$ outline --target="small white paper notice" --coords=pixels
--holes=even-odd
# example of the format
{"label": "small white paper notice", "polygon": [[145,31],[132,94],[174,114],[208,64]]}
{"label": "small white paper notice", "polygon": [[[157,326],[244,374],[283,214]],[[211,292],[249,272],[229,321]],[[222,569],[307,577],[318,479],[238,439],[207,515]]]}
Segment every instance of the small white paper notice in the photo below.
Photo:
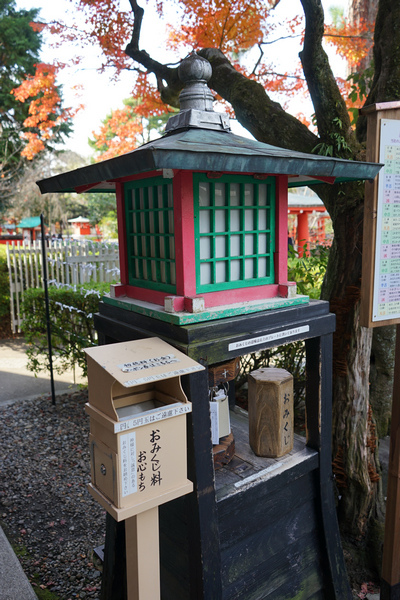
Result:
{"label": "small white paper notice", "polygon": [[121,445],[120,454],[121,467],[122,487],[122,497],[124,497],[137,492],[137,482],[136,445],[136,432],[131,432],[121,436],[120,441]]}
{"label": "small white paper notice", "polygon": [[211,424],[211,428],[212,444],[215,445],[219,443],[219,402],[210,402],[210,410]]}

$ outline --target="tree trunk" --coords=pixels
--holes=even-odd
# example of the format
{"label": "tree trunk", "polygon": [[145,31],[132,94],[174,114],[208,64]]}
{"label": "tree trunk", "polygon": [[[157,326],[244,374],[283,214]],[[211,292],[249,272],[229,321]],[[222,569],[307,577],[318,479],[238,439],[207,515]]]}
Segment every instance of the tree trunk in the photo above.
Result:
{"label": "tree trunk", "polygon": [[396,331],[396,327],[392,325],[374,328],[373,333],[371,353],[370,384],[370,401],[377,426],[377,434],[379,439],[386,437],[390,434],[390,425],[392,402],[394,375],[394,364]]}
{"label": "tree trunk", "polygon": [[377,441],[375,426],[369,404],[369,372],[372,331],[359,325],[362,248],[363,211],[363,184],[344,184],[325,190],[324,199],[330,210],[335,235],[329,259],[327,272],[321,296],[330,301],[330,307],[337,319],[333,350],[333,468],[338,495],[338,515],[340,528],[343,536],[351,544],[356,544],[362,556],[361,560],[370,560],[370,567],[379,573],[381,564],[380,543],[375,541],[375,530],[383,527],[384,512],[379,463],[377,457]]}

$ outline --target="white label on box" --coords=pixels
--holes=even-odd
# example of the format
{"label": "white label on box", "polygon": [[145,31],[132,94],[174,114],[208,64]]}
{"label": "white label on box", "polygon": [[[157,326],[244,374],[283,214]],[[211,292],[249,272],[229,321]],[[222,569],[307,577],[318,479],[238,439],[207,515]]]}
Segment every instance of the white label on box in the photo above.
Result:
{"label": "white label on box", "polygon": [[124,497],[137,492],[137,475],[136,452],[136,433],[131,431],[130,433],[124,434],[120,437],[120,459],[122,483],[122,497]]}
{"label": "white label on box", "polygon": [[210,410],[211,426],[211,430],[212,444],[219,444],[219,402],[210,402]]}
{"label": "white label on box", "polygon": [[162,356],[150,358],[138,361],[135,361],[118,365],[122,372],[134,372],[151,368],[168,365],[180,362],[175,356],[174,354],[170,354]]}
{"label": "white label on box", "polygon": [[165,405],[165,408],[147,411],[140,416],[130,418],[120,422],[114,423],[114,433],[125,431],[141,426],[146,425],[191,412],[192,408],[191,403],[185,404],[178,403],[171,405]]}
{"label": "white label on box", "polygon": [[199,367],[197,364],[196,366],[188,367],[171,371],[167,371],[166,373],[162,373],[157,375],[148,375],[148,376],[127,381],[128,382],[123,383],[124,387],[132,387],[132,386],[144,383],[149,383],[155,381],[173,377],[187,374],[192,372],[199,371]]}
{"label": "white label on box", "polygon": [[284,339],[298,335],[309,331],[310,327],[307,325],[266,335],[248,339],[233,343],[228,345],[228,350],[231,351],[248,347],[253,346],[259,345],[280,339]]}

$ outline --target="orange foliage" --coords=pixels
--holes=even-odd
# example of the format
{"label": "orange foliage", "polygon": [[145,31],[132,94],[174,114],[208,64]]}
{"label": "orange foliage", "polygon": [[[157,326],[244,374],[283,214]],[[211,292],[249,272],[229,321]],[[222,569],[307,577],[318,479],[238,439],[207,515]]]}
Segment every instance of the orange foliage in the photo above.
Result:
{"label": "orange foliage", "polygon": [[132,98],[141,98],[141,102],[135,109],[136,114],[141,117],[146,117],[150,115],[156,116],[160,116],[173,110],[161,100],[160,94],[157,89],[153,86],[149,80],[148,73],[144,72],[139,72],[132,93]]}
{"label": "orange foliage", "polygon": [[365,20],[360,20],[360,24],[354,24],[343,18],[339,27],[329,26],[325,26],[325,34],[326,40],[336,48],[336,53],[346,59],[349,64],[350,68],[356,68],[368,53],[372,46],[373,42],[373,35],[374,23],[370,23]]}
{"label": "orange foliage", "polygon": [[[168,47],[182,55],[182,47],[197,49],[204,47],[215,47],[227,54],[237,70],[261,83],[267,91],[291,97],[306,93],[304,79],[299,63],[294,64],[291,72],[276,73],[276,66],[266,63],[262,51],[271,40],[271,35],[287,37],[303,35],[303,17],[297,16],[279,25],[269,18],[272,9],[280,0],[173,0],[169,0],[168,6],[176,8],[174,23],[168,23]],[[70,0],[80,15],[74,22],[33,23],[32,27],[39,31],[46,27],[54,36],[56,46],[71,41],[83,47],[88,44],[95,45],[101,49],[102,56],[99,60],[99,71],[111,66],[115,78],[123,69],[132,68],[132,62],[123,51],[131,37],[133,24],[132,12],[119,10],[119,0]],[[128,106],[113,113],[111,118],[95,137],[99,149],[107,148],[101,159],[130,150],[136,146],[141,130],[141,118],[168,113],[171,109],[161,101],[160,94],[150,81],[149,73],[137,70],[132,96],[143,99],[136,107]],[[26,153],[33,155],[39,146],[39,141],[46,139],[60,117],[54,118],[55,111],[59,98],[56,93],[55,80],[56,69],[65,66],[60,63],[55,67],[47,66],[17,89],[20,97],[32,98],[30,113],[25,125],[39,130],[39,134],[30,133]],[[373,24],[363,23],[357,27],[343,19],[338,28],[326,25],[325,32],[326,39],[353,66],[358,64],[371,47]],[[260,59],[252,74],[239,62],[240,54],[259,45]],[[157,13],[161,16],[166,6],[164,0],[154,0]],[[351,85],[344,81],[338,81],[340,87],[347,98]],[[80,61],[78,57],[71,58],[71,63]],[[226,110],[232,114],[231,108],[226,105]],[[300,116],[301,121],[306,122],[305,116]]]}
{"label": "orange foliage", "polygon": [[178,26],[169,25],[169,46],[174,49],[184,44],[196,49],[203,47],[215,47],[224,52],[235,53],[248,49],[262,41],[266,31],[266,21],[270,8],[270,3],[262,0],[254,0],[250,2],[246,0],[181,0],[182,18]]}
{"label": "orange foliage", "polygon": [[50,140],[53,136],[56,129],[60,124],[67,121],[73,117],[79,109],[60,109],[61,100],[56,85],[56,66],[47,64],[41,63],[36,65],[36,70],[34,75],[28,77],[17,87],[13,89],[11,93],[21,102],[25,102],[30,99],[29,110],[29,116],[24,120],[23,125],[28,129],[32,129],[35,131],[27,131],[23,133],[23,138],[27,139],[27,144],[21,154],[21,155],[30,160],[45,147],[44,141]]}
{"label": "orange foliage", "polygon": [[137,147],[138,143],[138,138],[143,132],[143,125],[141,119],[137,118],[134,109],[130,106],[126,106],[122,109],[114,110],[109,118],[101,127],[99,133],[93,132],[96,148],[102,152],[95,160],[100,161],[105,160],[130,151]]}
{"label": "orange foliage", "polygon": [[[75,36],[75,41],[78,39],[83,46],[89,43],[95,45],[100,45],[104,58],[103,62],[100,66],[100,71],[110,66],[115,70],[116,76],[121,70],[131,68],[131,59],[128,58],[124,51],[126,45],[129,41],[131,36],[133,24],[133,17],[131,11],[124,11],[120,10],[120,0],[70,0],[82,14],[83,22],[79,30]],[[59,33],[63,35],[69,33],[66,27],[63,32],[60,28]]]}

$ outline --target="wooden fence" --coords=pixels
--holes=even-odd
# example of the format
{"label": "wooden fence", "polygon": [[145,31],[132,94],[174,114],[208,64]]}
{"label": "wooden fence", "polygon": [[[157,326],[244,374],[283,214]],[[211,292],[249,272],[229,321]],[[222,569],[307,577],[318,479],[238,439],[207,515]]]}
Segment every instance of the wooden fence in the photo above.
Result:
{"label": "wooden fence", "polygon": [[[93,282],[110,282],[119,280],[119,263],[118,244],[90,241],[85,240],[81,241],[49,240],[46,245],[48,285],[69,286]],[[23,295],[26,289],[43,287],[42,272],[42,252],[41,241],[31,244],[17,243],[7,244],[7,260],[9,273],[10,291],[11,327],[14,333],[19,332],[23,316],[20,309]]]}

